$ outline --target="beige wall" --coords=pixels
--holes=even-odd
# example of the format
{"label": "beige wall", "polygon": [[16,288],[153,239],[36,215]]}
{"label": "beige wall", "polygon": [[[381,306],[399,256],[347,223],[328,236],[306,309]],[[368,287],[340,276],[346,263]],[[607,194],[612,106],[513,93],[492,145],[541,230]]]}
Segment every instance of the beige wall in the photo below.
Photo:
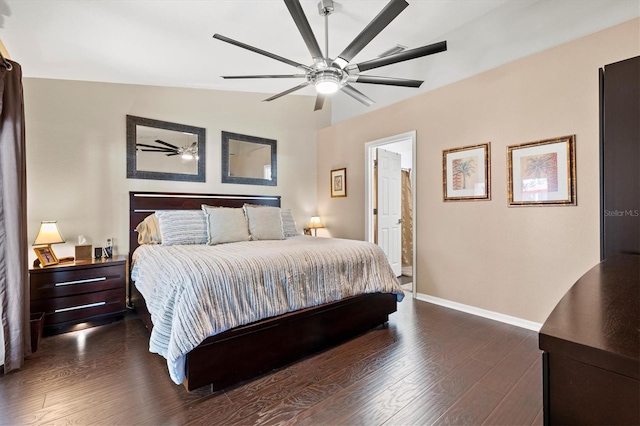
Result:
{"label": "beige wall", "polygon": [[[629,22],[503,66],[465,80],[321,130],[317,139],[318,212],[327,227],[326,232],[334,237],[364,239],[364,146],[366,142],[413,130],[417,131],[416,205],[417,247],[416,281],[417,292],[535,322],[542,323],[562,296],[575,281],[599,260],[599,143],[598,70],[601,66],[640,54],[640,19]],[[578,206],[572,207],[543,207],[511,208],[507,207],[506,146],[570,134],[576,134]],[[442,150],[481,143],[491,141],[492,201],[443,203],[442,198]],[[348,173],[348,198],[330,198],[328,181],[330,169],[346,166]]]}
{"label": "beige wall", "polygon": [[[268,103],[262,102],[264,94],[83,82],[25,78],[24,83],[27,152],[29,241],[33,241],[41,220],[56,220],[67,243],[53,247],[59,256],[73,255],[78,235],[84,235],[95,245],[103,246],[107,237],[114,237],[119,253],[128,253],[128,190],[138,190],[211,193],[282,195],[282,207],[292,208],[300,230],[315,209],[316,198],[315,153],[316,130],[329,124],[329,107],[319,113],[313,113],[314,97],[290,96]],[[126,179],[126,114],[206,128],[206,183],[197,183]],[[220,143],[221,130],[278,140],[278,187],[228,184],[221,184]]]}

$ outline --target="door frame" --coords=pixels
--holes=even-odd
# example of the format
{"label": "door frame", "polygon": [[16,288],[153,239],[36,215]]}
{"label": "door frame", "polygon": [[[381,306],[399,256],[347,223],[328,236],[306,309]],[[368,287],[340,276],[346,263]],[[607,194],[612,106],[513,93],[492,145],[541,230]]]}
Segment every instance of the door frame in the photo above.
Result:
{"label": "door frame", "polygon": [[383,138],[365,143],[365,210],[364,214],[365,218],[365,241],[374,242],[373,217],[373,178],[375,149],[387,145],[410,139],[412,150],[412,166],[411,181],[412,193],[413,215],[412,237],[413,241],[412,278],[412,292],[413,298],[416,298],[416,261],[417,257],[416,248],[417,209],[416,196],[416,176],[417,172],[416,167],[417,162],[416,147],[417,132],[415,130]]}

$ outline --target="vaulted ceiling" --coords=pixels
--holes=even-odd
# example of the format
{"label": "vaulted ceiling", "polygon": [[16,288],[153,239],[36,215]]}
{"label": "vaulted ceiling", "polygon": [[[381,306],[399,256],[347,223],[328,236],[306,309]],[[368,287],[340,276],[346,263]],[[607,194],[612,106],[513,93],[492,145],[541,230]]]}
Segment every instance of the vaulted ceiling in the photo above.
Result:
{"label": "vaulted ceiling", "polygon": [[[220,75],[267,74],[291,74],[299,71],[285,64],[212,38],[215,32],[307,65],[312,63],[308,50],[284,3],[280,0],[110,0],[0,0],[0,35],[13,59],[21,63],[25,77],[48,78],[258,92],[264,92],[266,98],[300,83],[290,79],[223,80]],[[420,89],[403,88],[353,83],[356,88],[374,100],[376,104],[368,108],[342,93],[336,94],[332,101],[332,121],[337,122],[398,101],[640,16],[640,2],[636,0],[408,0],[410,5],[353,59],[358,62],[374,58],[398,44],[412,48],[444,40],[448,41],[448,51],[382,68],[370,74],[425,80]],[[329,18],[329,56],[336,56],[384,7],[388,0],[335,0],[335,11]],[[317,40],[324,52],[324,18],[318,12],[318,0],[302,0],[301,4]],[[312,87],[295,93],[315,97]]]}

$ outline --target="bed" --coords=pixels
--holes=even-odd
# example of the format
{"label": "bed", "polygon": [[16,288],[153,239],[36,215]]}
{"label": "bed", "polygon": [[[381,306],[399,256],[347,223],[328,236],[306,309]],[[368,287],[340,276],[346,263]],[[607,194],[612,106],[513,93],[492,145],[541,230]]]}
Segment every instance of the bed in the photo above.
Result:
{"label": "bed", "polygon": [[[287,259],[295,257],[298,252],[292,247],[299,245],[302,250],[322,252],[323,247],[333,250],[332,245],[345,242],[351,251],[373,250],[377,258],[377,252],[365,243],[345,240],[321,239],[304,236],[289,238],[285,241],[254,241],[198,247],[186,253],[186,247],[139,247],[136,226],[148,216],[159,210],[198,210],[203,205],[238,208],[246,205],[280,207],[280,196],[262,196],[137,192],[130,192],[130,253],[137,256],[137,264],[132,263],[132,280],[129,287],[131,304],[138,312],[146,327],[151,331],[150,349],[166,357],[173,382],[181,383],[190,391],[209,384],[213,390],[220,390],[286,365],[312,354],[336,345],[387,322],[389,314],[395,312],[397,301],[402,299],[402,291],[396,279],[393,285],[385,275],[381,293],[369,287],[364,294],[345,293],[338,299],[322,303],[312,300],[310,306],[295,304],[295,293],[284,297],[291,306],[304,306],[289,312],[282,312],[262,318],[254,318],[247,314],[248,322],[235,325],[210,335],[210,325],[217,322],[213,321],[189,328],[189,334],[204,333],[201,342],[198,336],[190,338],[191,346],[182,343],[176,344],[186,353],[171,357],[154,347],[154,321],[156,329],[155,337],[164,335],[166,328],[176,324],[174,317],[190,317],[183,324],[190,324],[194,317],[203,318],[204,314],[186,309],[179,316],[172,313],[172,319],[163,323],[159,313],[155,287],[158,276],[151,273],[164,262],[151,263],[157,252],[172,250],[173,265],[194,263],[193,268],[202,268],[196,253],[218,250],[217,260],[221,249],[249,255],[251,251],[267,253],[282,251]],[[153,266],[140,279],[140,270],[145,262]],[[368,277],[364,280],[359,277],[356,281],[366,288],[360,281],[379,281],[377,277]],[[181,287],[177,292],[181,294],[190,292],[189,287]],[[282,274],[290,274],[286,266],[280,268]],[[198,304],[211,305],[198,296]],[[250,261],[263,260],[270,256],[261,256]],[[179,284],[186,286],[197,285],[190,282]],[[305,247],[309,244],[317,244],[310,249]],[[153,322],[149,311],[155,312]],[[138,278],[141,283],[135,283],[133,278]],[[279,305],[270,301],[266,305]],[[387,272],[382,267],[380,275]],[[314,282],[324,280],[319,276]],[[167,352],[172,354],[173,347]]]}

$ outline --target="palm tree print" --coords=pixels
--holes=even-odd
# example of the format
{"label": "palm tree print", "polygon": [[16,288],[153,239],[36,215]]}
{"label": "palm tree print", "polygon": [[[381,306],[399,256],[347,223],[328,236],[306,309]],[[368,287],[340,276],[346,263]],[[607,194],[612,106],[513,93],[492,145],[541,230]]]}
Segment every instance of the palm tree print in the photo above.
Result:
{"label": "palm tree print", "polygon": [[455,159],[452,162],[453,190],[469,189],[467,185],[473,186],[474,180],[470,178],[475,175],[476,169],[476,157],[467,157],[469,158]]}
{"label": "palm tree print", "polygon": [[523,185],[522,191],[532,190],[528,186],[539,185],[543,180],[546,184],[546,188],[548,192],[558,192],[558,180],[557,153],[548,153],[542,155],[521,157],[521,168],[524,172],[522,181]]}

